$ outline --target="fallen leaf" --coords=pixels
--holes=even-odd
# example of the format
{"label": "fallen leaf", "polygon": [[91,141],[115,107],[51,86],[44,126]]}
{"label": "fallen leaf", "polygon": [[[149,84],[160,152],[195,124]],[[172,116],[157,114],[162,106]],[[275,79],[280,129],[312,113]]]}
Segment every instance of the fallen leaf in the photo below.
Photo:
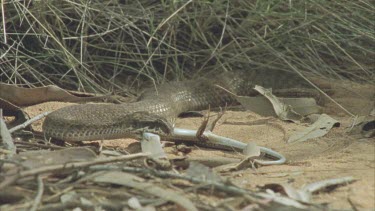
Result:
{"label": "fallen leaf", "polygon": [[127,187],[133,188],[163,199],[167,201],[173,202],[177,204],[187,210],[191,210],[193,211],[197,210],[197,209],[192,202],[181,194],[175,191],[169,190],[171,189],[162,188],[153,183],[146,182],[143,178],[130,174],[124,172],[114,171],[108,172],[99,172],[98,175],[94,179],[95,182],[100,183],[105,183],[121,185]]}
{"label": "fallen leaf", "polygon": [[313,124],[314,123],[318,120],[321,115],[322,114],[311,114],[306,116],[300,121],[303,123]]}
{"label": "fallen leaf", "polygon": [[341,178],[329,179],[311,183],[303,187],[302,190],[307,192],[314,193],[321,191],[330,187],[336,187],[340,185],[345,185],[353,182],[357,180],[352,177],[343,177]]}
{"label": "fallen leaf", "polygon": [[170,170],[172,167],[172,165],[163,149],[160,140],[160,136],[155,134],[144,132],[142,136],[141,144],[142,152],[150,154],[150,157],[146,159],[146,163],[147,167],[156,169],[161,170]]}
{"label": "fallen leaf", "polygon": [[141,143],[142,152],[149,153],[150,153],[150,156],[154,159],[162,158],[166,158],[166,154],[163,149],[160,140],[160,136],[159,136],[155,134],[145,132],[144,134],[143,132]]}
{"label": "fallen leaf", "polygon": [[294,111],[302,116],[304,116],[312,114],[318,114],[322,113],[322,109],[321,107],[317,105],[316,100],[313,98],[279,98],[279,99],[282,103],[286,105],[290,105],[293,109],[293,111]]}
{"label": "fallen leaf", "polygon": [[303,115],[304,116],[316,113],[321,113],[321,109],[316,103],[315,98],[279,98],[273,95],[270,89],[266,89],[260,86],[255,86],[254,89],[264,96],[251,97],[245,96],[236,96],[237,101],[248,110],[252,111],[260,115],[265,116],[272,116],[277,117],[283,120],[295,121],[296,122],[301,120]]}
{"label": "fallen leaf", "polygon": [[80,196],[76,193],[78,192],[72,191],[65,193],[60,196],[60,199],[61,203],[65,204],[73,201],[77,201],[79,197]]}
{"label": "fallen leaf", "polygon": [[[308,210],[309,207],[306,205],[294,199],[284,196],[279,195],[275,193],[272,191],[265,191],[267,192],[258,193],[257,195],[265,199],[267,199],[275,202],[280,204],[288,206],[293,207],[304,210]],[[292,210],[288,208],[287,210]],[[280,209],[276,209],[274,210],[278,210]]]}
{"label": "fallen leaf", "polygon": [[23,166],[30,169],[50,165],[54,165],[67,163],[71,162],[84,161],[94,160],[97,156],[95,152],[88,148],[84,147],[75,147],[73,148],[68,148],[60,150],[51,151],[47,150],[42,150],[30,151],[22,152],[14,156],[14,160],[19,162]]}
{"label": "fallen leaf", "polygon": [[245,158],[241,161],[233,166],[231,170],[230,168],[231,171],[236,171],[244,169],[249,167],[249,166],[253,167],[254,166],[253,163],[254,159],[259,158],[259,157],[261,154],[261,150],[259,146],[252,142],[251,142],[247,144],[243,151],[243,153],[245,156]]}
{"label": "fallen leaf", "polygon": [[240,160],[238,159],[230,159],[226,158],[228,163],[224,163],[220,166],[215,167],[214,169],[219,172],[223,172],[236,171],[244,169],[250,166],[253,167],[253,161],[261,155],[261,148],[254,143],[250,141],[245,147],[242,153],[245,157]]}
{"label": "fallen leaf", "polygon": [[15,154],[16,156],[16,147],[14,144],[13,139],[9,130],[8,129],[2,116],[2,110],[0,107],[0,132],[1,142],[2,142],[4,146],[8,151],[9,152],[8,157],[13,157]]}
{"label": "fallen leaf", "polygon": [[307,203],[310,202],[311,198],[311,192],[309,192],[302,190],[296,189],[290,185],[288,184],[282,184],[270,183],[272,184],[267,184],[262,187],[262,189],[270,189],[274,192],[277,193],[281,193],[281,194],[289,197],[290,198],[298,201]]}
{"label": "fallen leaf", "polygon": [[297,201],[303,202],[306,203],[311,203],[311,198],[312,194],[327,188],[340,185],[347,184],[351,183],[352,182],[356,180],[352,177],[342,177],[344,178],[340,178],[324,180],[312,183],[309,184],[300,189],[296,189],[290,185],[288,184],[279,184],[273,183],[265,185],[261,188],[267,190],[271,190],[275,193],[279,193]]}
{"label": "fallen leaf", "polygon": [[298,131],[289,138],[287,142],[290,143],[298,142],[302,142],[311,139],[321,137],[328,133],[333,127],[339,127],[340,123],[336,120],[326,114],[322,114],[316,122],[310,126],[300,131]]}
{"label": "fallen leaf", "polygon": [[139,201],[136,197],[130,197],[132,198],[128,199],[128,204],[130,208],[137,210],[142,208],[142,206]]}
{"label": "fallen leaf", "polygon": [[222,180],[220,176],[215,173],[212,169],[204,165],[197,162],[191,162],[188,169],[186,171],[186,175],[190,176],[191,177],[198,178],[205,181],[210,182],[221,182]]}
{"label": "fallen leaf", "polygon": [[282,120],[298,121],[303,118],[302,117],[300,114],[296,113],[290,105],[285,104],[278,99],[274,94],[273,96],[271,89],[267,89],[257,85],[253,88],[265,97],[270,101],[277,116]]}
{"label": "fallen leaf", "polygon": [[248,157],[259,157],[261,155],[261,151],[259,146],[258,146],[253,142],[249,142],[246,146],[243,151],[243,154]]}
{"label": "fallen leaf", "polygon": [[67,91],[56,86],[52,85],[42,87],[34,88],[29,88],[17,87],[16,85],[12,85],[0,83],[0,101],[0,108],[7,108],[14,109],[14,107],[18,107],[29,106],[41,103],[50,101],[73,102],[103,101],[103,99],[107,99],[107,96],[95,96],[94,94],[90,94],[77,92]]}

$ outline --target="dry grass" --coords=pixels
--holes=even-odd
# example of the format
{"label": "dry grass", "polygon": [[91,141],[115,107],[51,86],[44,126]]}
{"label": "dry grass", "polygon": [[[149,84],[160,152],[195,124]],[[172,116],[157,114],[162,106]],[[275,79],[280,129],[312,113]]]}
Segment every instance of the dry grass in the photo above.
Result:
{"label": "dry grass", "polygon": [[341,78],[374,83],[375,61],[375,42],[373,13],[375,6],[370,0],[340,1],[310,0],[306,1],[258,1],[254,0],[214,1],[207,0],[161,1],[136,0],[76,1],[60,0],[44,1],[2,1],[2,17],[6,30],[0,31],[1,46],[0,81],[25,85],[32,87],[55,83],[66,88],[104,93],[123,89],[124,85],[137,78],[155,83],[161,83],[167,80],[189,78],[219,70],[248,69],[287,71],[297,71],[303,74],[310,73],[326,77]]}

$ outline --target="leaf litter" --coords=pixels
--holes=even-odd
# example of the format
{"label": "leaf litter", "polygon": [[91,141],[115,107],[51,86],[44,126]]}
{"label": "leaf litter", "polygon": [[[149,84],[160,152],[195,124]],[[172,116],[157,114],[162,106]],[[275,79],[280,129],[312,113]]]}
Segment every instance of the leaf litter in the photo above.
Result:
{"label": "leaf litter", "polygon": [[[178,207],[189,210],[199,209],[216,206],[212,204],[207,205],[204,201],[195,201],[191,193],[185,189],[204,189],[208,191],[213,188],[219,190],[221,194],[234,194],[239,197],[245,196],[246,203],[260,206],[293,207],[301,209],[321,209],[320,205],[309,202],[309,194],[323,187],[315,188],[306,188],[299,190],[294,189],[287,185],[280,184],[289,194],[285,196],[278,196],[273,192],[266,191],[258,193],[244,188],[238,187],[216,173],[220,168],[212,169],[201,164],[190,161],[185,175],[176,173],[174,169],[161,169],[147,163],[148,159],[168,158],[168,154],[164,150],[159,140],[151,138],[148,142],[141,142],[143,154],[127,156],[117,152],[112,154],[110,149],[99,150],[106,154],[99,155],[89,148],[77,146],[71,149],[69,145],[59,146],[49,143],[34,144],[32,148],[45,144],[51,150],[28,150],[33,145],[19,145],[17,149],[26,152],[20,152],[13,157],[11,161],[3,163],[4,177],[0,184],[0,188],[4,190],[10,190],[16,186],[27,185],[36,178],[38,185],[38,193],[33,202],[26,200],[34,197],[31,193],[19,198],[11,195],[12,191],[4,191],[1,196],[12,198],[17,202],[17,207],[26,208],[32,208],[39,207],[40,209],[76,207],[92,208],[96,207],[117,208],[123,207],[138,208],[145,206],[152,210],[161,205],[168,206],[168,202],[172,202]],[[290,103],[296,100],[281,100],[272,95],[271,92],[258,87],[272,104],[271,108],[281,119],[299,122],[303,116],[320,111],[309,98],[294,104],[297,105],[308,105],[305,112],[302,106],[297,109],[290,107]],[[327,133],[329,129],[339,123],[327,115],[323,114],[306,130],[290,136],[292,138],[298,135],[298,140],[305,140],[319,137]],[[231,171],[244,171],[251,166],[252,161],[260,156],[259,147],[254,143],[249,143],[244,155],[239,159],[230,161]],[[108,201],[98,200],[83,193],[90,192],[103,187],[112,188],[124,191],[129,196],[129,200],[121,203],[109,205],[110,199],[114,193],[104,193],[96,195],[104,197]],[[52,193],[60,197],[60,202],[49,203],[40,198],[44,194],[44,186],[58,188]],[[183,183],[166,180],[163,184],[159,182],[162,178],[166,179],[171,178],[187,181]],[[63,191],[67,184],[75,191]],[[337,182],[333,185],[349,182],[343,178],[343,182]],[[5,204],[2,208],[12,207],[12,205]],[[304,115],[298,114],[294,110],[298,110]],[[332,185],[331,180],[325,186]],[[50,151],[59,147],[63,149]],[[265,107],[262,102],[259,107]],[[89,187],[82,187],[85,183]],[[104,163],[108,165],[100,166]]]}

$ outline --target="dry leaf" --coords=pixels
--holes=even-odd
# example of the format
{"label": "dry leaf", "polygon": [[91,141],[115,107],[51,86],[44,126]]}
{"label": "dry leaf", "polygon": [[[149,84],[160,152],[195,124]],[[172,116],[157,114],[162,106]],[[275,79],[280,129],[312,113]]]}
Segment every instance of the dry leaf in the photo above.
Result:
{"label": "dry leaf", "polygon": [[314,123],[318,120],[321,115],[322,114],[311,114],[306,116],[300,121],[303,123],[313,124]]}
{"label": "dry leaf", "polygon": [[290,198],[298,201],[307,203],[310,202],[311,197],[311,193],[306,191],[293,188],[291,185],[287,184],[282,184],[270,183],[272,184],[267,184],[262,187],[262,189],[270,189],[274,192],[276,193],[280,193],[283,195],[290,197]]}
{"label": "dry leaf", "polygon": [[108,97],[102,96],[96,96],[92,94],[83,93],[75,92],[70,92],[53,85],[43,87],[33,88],[29,88],[17,87],[16,85],[12,85],[4,84],[0,83],[0,99],[0,108],[7,108],[28,106],[50,101],[73,102],[101,101]]}
{"label": "dry leaf", "polygon": [[16,147],[14,144],[13,139],[9,130],[8,129],[2,116],[2,109],[0,109],[0,135],[1,141],[4,146],[9,152],[8,156],[11,157],[15,155],[16,153]]}
{"label": "dry leaf", "polygon": [[320,191],[329,187],[335,187],[339,185],[345,185],[353,182],[356,181],[353,177],[343,177],[341,178],[329,179],[311,183],[303,187],[302,190],[307,192],[314,193]]}
{"label": "dry leaf", "polygon": [[[304,210],[308,210],[309,207],[306,205],[294,199],[288,197],[282,196],[273,192],[272,190],[265,192],[256,194],[264,199],[267,199],[275,202],[280,204],[288,206],[293,207]],[[275,209],[273,210],[277,210],[279,209]],[[290,210],[292,209],[287,209]]]}
{"label": "dry leaf", "polygon": [[247,144],[243,151],[243,154],[246,156],[242,161],[235,165],[233,167],[231,170],[235,170],[236,171],[244,169],[249,167],[249,166],[253,167],[253,163],[254,159],[258,158],[261,154],[261,150],[259,146],[258,146],[254,143],[251,142]]}
{"label": "dry leaf", "polygon": [[123,172],[114,171],[110,172],[100,172],[100,174],[94,178],[95,183],[96,182],[114,184],[121,185],[127,187],[133,188],[163,199],[167,201],[173,202],[177,204],[187,210],[191,210],[193,211],[198,210],[190,200],[179,193],[175,191],[169,190],[171,189],[162,188],[153,183],[147,183],[144,179],[131,174]]}
{"label": "dry leaf", "polygon": [[145,132],[142,136],[141,144],[142,152],[150,154],[150,157],[146,159],[146,165],[150,168],[152,168],[162,170],[169,170],[173,167],[171,163],[168,159],[162,147],[160,140],[160,136],[159,136],[155,134]]}
{"label": "dry leaf", "polygon": [[261,151],[259,146],[258,146],[254,143],[253,142],[249,142],[246,146],[243,151],[243,154],[248,157],[259,157],[261,155]]}
{"label": "dry leaf", "polygon": [[142,206],[139,201],[136,197],[130,197],[132,198],[128,199],[128,204],[130,208],[137,210],[142,208]]}
{"label": "dry leaf", "polygon": [[72,191],[70,191],[66,193],[61,195],[60,198],[61,203],[64,204],[75,201],[77,201],[79,197],[80,196],[76,193],[78,192]]}
{"label": "dry leaf", "polygon": [[30,169],[44,166],[62,164],[71,162],[84,161],[94,160],[97,156],[95,152],[88,148],[84,147],[77,147],[73,148],[68,148],[60,150],[52,151],[46,150],[42,150],[30,151],[22,152],[14,156],[14,160],[19,162],[21,165]]}
{"label": "dry leaf", "polygon": [[250,110],[263,116],[274,116],[279,118],[283,120],[297,121],[301,120],[302,116],[317,113],[321,113],[321,109],[316,103],[315,98],[279,98],[273,95],[270,89],[266,89],[260,86],[255,86],[254,89],[264,96],[253,97],[241,96],[236,96],[237,101],[238,101],[248,110]]}
{"label": "dry leaf", "polygon": [[236,171],[244,169],[249,167],[249,166],[253,167],[253,161],[261,155],[261,148],[254,143],[250,141],[245,147],[242,153],[246,156],[244,158],[240,160],[236,159],[231,159],[231,163],[224,163],[223,165],[216,167],[215,168],[216,171],[221,172]]}
{"label": "dry leaf", "polygon": [[290,105],[296,113],[301,114],[299,115],[304,116],[312,114],[318,114],[322,113],[322,109],[321,107],[317,105],[316,100],[313,98],[278,98],[282,103],[286,105]]}
{"label": "dry leaf", "polygon": [[159,136],[155,134],[145,132],[142,137],[141,144],[142,152],[149,153],[150,153],[150,156],[154,159],[162,158],[166,158],[166,154],[163,149],[160,140],[160,136]]}
{"label": "dry leaf", "polygon": [[212,169],[204,165],[197,162],[191,162],[188,169],[186,171],[186,175],[190,176],[191,177],[198,178],[201,180],[203,180],[209,182],[221,182],[222,180],[220,176],[215,173]]}
{"label": "dry leaf", "polygon": [[302,116],[294,111],[291,106],[283,103],[275,96],[272,93],[271,89],[266,89],[260,86],[256,85],[254,89],[264,96],[265,97],[270,101],[277,116],[282,120],[299,121],[302,117]]}
{"label": "dry leaf", "polygon": [[295,200],[306,203],[310,203],[311,201],[311,197],[313,193],[320,191],[329,187],[341,185],[346,184],[348,184],[356,180],[352,177],[342,177],[344,178],[340,178],[324,180],[309,184],[300,189],[296,189],[291,186],[292,185],[286,184],[277,184],[273,183],[271,184],[267,184],[262,187],[262,189],[269,189],[276,193],[279,193],[288,197]]}
{"label": "dry leaf", "polygon": [[329,132],[332,127],[339,127],[340,123],[336,120],[326,114],[322,114],[316,122],[310,126],[300,131],[298,131],[289,138],[288,143],[301,142],[311,139],[316,138],[323,136]]}

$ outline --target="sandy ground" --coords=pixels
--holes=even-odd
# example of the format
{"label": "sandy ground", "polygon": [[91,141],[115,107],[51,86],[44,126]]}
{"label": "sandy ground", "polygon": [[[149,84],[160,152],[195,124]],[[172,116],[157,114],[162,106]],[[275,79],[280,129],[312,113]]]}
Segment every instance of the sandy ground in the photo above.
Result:
{"label": "sandy ground", "polygon": [[[284,165],[276,166],[264,166],[255,170],[251,169],[229,173],[223,175],[239,186],[255,190],[258,186],[270,183],[287,183],[297,188],[310,183],[326,179],[351,176],[358,180],[354,183],[339,187],[333,191],[320,193],[313,196],[313,202],[322,203],[329,203],[331,208],[342,209],[350,209],[354,206],[361,210],[373,210],[375,206],[375,140],[362,138],[355,136],[349,136],[346,132],[351,123],[351,118],[331,102],[325,104],[325,112],[341,122],[341,127],[333,128],[326,136],[301,143],[287,144],[285,140],[296,131],[305,127],[307,125],[284,122],[274,118],[269,119],[260,124],[251,124],[258,119],[266,119],[251,112],[233,111],[227,111],[214,130],[215,133],[245,142],[254,142],[258,145],[271,148],[285,155],[289,161]],[[357,87],[351,86],[346,89],[339,89],[335,96],[337,101],[348,108],[352,112],[358,114],[365,113],[373,108],[374,92],[373,86],[365,87]],[[216,156],[231,157],[236,155],[232,153],[194,147],[193,151],[187,156],[194,157],[211,157]],[[44,111],[57,109],[70,104],[66,103],[45,103],[25,109],[32,117]],[[178,119],[177,127],[196,129],[201,122],[202,118]],[[105,142],[109,145],[115,145],[126,148],[130,142],[126,140],[114,140]],[[41,120],[32,126],[40,130]],[[232,122],[246,122],[248,125],[236,125]],[[358,91],[362,97],[358,97]]]}

